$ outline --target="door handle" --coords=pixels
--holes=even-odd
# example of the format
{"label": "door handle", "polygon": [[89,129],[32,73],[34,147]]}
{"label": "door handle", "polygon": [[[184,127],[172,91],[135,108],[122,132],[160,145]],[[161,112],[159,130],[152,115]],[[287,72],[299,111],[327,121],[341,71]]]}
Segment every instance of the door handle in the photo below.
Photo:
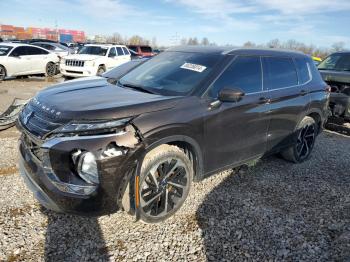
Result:
{"label": "door handle", "polygon": [[305,90],[301,90],[300,93],[301,96],[303,96],[307,94],[307,91]]}
{"label": "door handle", "polygon": [[260,97],[259,100],[259,104],[267,104],[271,102],[271,99],[264,97]]}

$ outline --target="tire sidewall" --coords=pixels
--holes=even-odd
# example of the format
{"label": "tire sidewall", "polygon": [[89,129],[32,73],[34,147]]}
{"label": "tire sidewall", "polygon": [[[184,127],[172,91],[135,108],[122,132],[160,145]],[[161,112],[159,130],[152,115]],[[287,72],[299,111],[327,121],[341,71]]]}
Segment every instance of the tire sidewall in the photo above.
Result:
{"label": "tire sidewall", "polygon": [[7,74],[6,68],[4,66],[0,65],[0,69],[1,67],[4,71],[4,76],[3,79],[0,75],[0,81],[4,80],[6,78]]}
{"label": "tire sidewall", "polygon": [[[104,66],[99,66],[97,72],[97,76],[101,76],[102,74],[106,72],[106,70]],[[100,72],[101,70],[101,74]]]}
{"label": "tire sidewall", "polygon": [[178,203],[176,208],[175,208],[165,215],[157,218],[145,215],[141,206],[140,209],[140,217],[143,222],[152,224],[161,222],[174,215],[182,206],[186,200],[190,191],[193,178],[193,170],[192,163],[186,155],[181,151],[170,150],[165,152],[161,152],[157,154],[152,155],[149,159],[145,159],[142,165],[140,175],[140,190],[142,184],[152,167],[157,166],[164,162],[170,158],[177,158],[181,160],[185,165],[185,169],[188,175],[188,179],[189,179],[187,188],[184,191],[182,199]]}

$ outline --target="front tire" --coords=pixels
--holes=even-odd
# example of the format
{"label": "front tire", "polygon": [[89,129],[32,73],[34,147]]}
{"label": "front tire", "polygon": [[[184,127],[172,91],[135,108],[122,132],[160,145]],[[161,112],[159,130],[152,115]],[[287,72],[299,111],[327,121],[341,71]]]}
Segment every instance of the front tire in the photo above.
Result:
{"label": "front tire", "polygon": [[97,72],[97,76],[101,76],[106,70],[104,66],[99,66]]}
{"label": "front tire", "polygon": [[0,65],[0,81],[4,80],[5,79],[7,74],[6,75],[6,70],[4,66]]}
{"label": "front tire", "polygon": [[56,64],[52,62],[48,62],[46,66],[46,76],[49,77],[54,77],[52,76],[56,75],[57,67],[56,69]]}
{"label": "front tire", "polygon": [[306,116],[299,124],[296,133],[297,138],[295,144],[281,152],[282,157],[287,160],[296,163],[301,163],[309,158],[313,149],[316,138],[318,131],[318,127],[314,119],[311,117]]}
{"label": "front tire", "polygon": [[193,164],[185,153],[178,147],[170,145],[162,145],[150,151],[146,156],[142,164],[140,176],[139,190],[140,202],[140,217],[143,222],[148,223],[156,223],[164,221],[175,213],[182,206],[186,199],[190,190],[191,183],[193,179]]}

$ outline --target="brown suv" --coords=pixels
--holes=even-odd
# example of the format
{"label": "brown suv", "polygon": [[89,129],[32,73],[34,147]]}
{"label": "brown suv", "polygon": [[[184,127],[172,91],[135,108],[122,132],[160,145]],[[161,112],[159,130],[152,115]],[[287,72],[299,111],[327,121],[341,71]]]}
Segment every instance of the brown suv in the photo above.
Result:
{"label": "brown suv", "polygon": [[180,47],[170,49],[149,60],[135,60],[120,66],[100,77],[62,83],[42,91],[28,103],[19,117],[18,126],[22,133],[20,145],[20,164],[23,177],[38,199],[45,207],[58,211],[85,214],[107,214],[122,209],[146,222],[153,223],[162,221],[175,213],[183,204],[190,190],[192,181],[198,181],[222,170],[238,166],[268,154],[280,153],[288,160],[297,163],[309,158],[317,136],[321,130],[326,116],[328,97],[325,84],[311,58],[300,53],[274,50],[246,49],[233,49],[214,47]]}

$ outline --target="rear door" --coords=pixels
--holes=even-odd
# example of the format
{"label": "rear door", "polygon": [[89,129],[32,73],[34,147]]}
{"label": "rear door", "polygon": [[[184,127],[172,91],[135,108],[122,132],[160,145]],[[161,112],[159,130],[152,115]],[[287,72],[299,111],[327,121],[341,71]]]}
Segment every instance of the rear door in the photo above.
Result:
{"label": "rear door", "polygon": [[126,47],[122,47],[122,49],[124,53],[124,61],[127,62],[131,60],[131,56],[129,51]]}
{"label": "rear door", "polygon": [[122,47],[116,47],[118,58],[118,65],[122,64],[128,61],[128,59],[126,58],[128,58],[124,53]]}
{"label": "rear door", "polygon": [[40,74],[45,73],[48,60],[49,52],[41,48],[36,47],[32,46],[28,46],[27,49],[27,56],[26,58],[29,62],[30,66],[29,73],[34,74]]}
{"label": "rear door", "polygon": [[111,47],[109,50],[107,61],[106,65],[107,69],[108,70],[114,67],[118,64],[118,58],[115,47]]}
{"label": "rear door", "polygon": [[280,148],[292,142],[292,135],[303,113],[307,111],[309,100],[307,85],[310,77],[304,69],[304,81],[298,79],[298,72],[295,61],[292,57],[263,57],[264,87],[264,91],[268,94],[269,104],[269,117],[270,121],[268,131],[268,145],[267,149],[270,151],[278,151]]}
{"label": "rear door", "polygon": [[267,101],[265,101],[262,83],[262,73],[261,60],[259,56],[236,56],[232,62],[224,71],[209,89],[207,94],[211,101],[215,101],[221,89],[226,88],[238,88],[246,93],[241,100],[237,102],[223,102],[219,107],[212,109],[209,108],[204,120],[206,144],[205,142],[205,154],[206,172],[211,172],[223,167],[262,155],[266,151],[267,135],[267,130],[269,121],[266,114],[268,109]]}

